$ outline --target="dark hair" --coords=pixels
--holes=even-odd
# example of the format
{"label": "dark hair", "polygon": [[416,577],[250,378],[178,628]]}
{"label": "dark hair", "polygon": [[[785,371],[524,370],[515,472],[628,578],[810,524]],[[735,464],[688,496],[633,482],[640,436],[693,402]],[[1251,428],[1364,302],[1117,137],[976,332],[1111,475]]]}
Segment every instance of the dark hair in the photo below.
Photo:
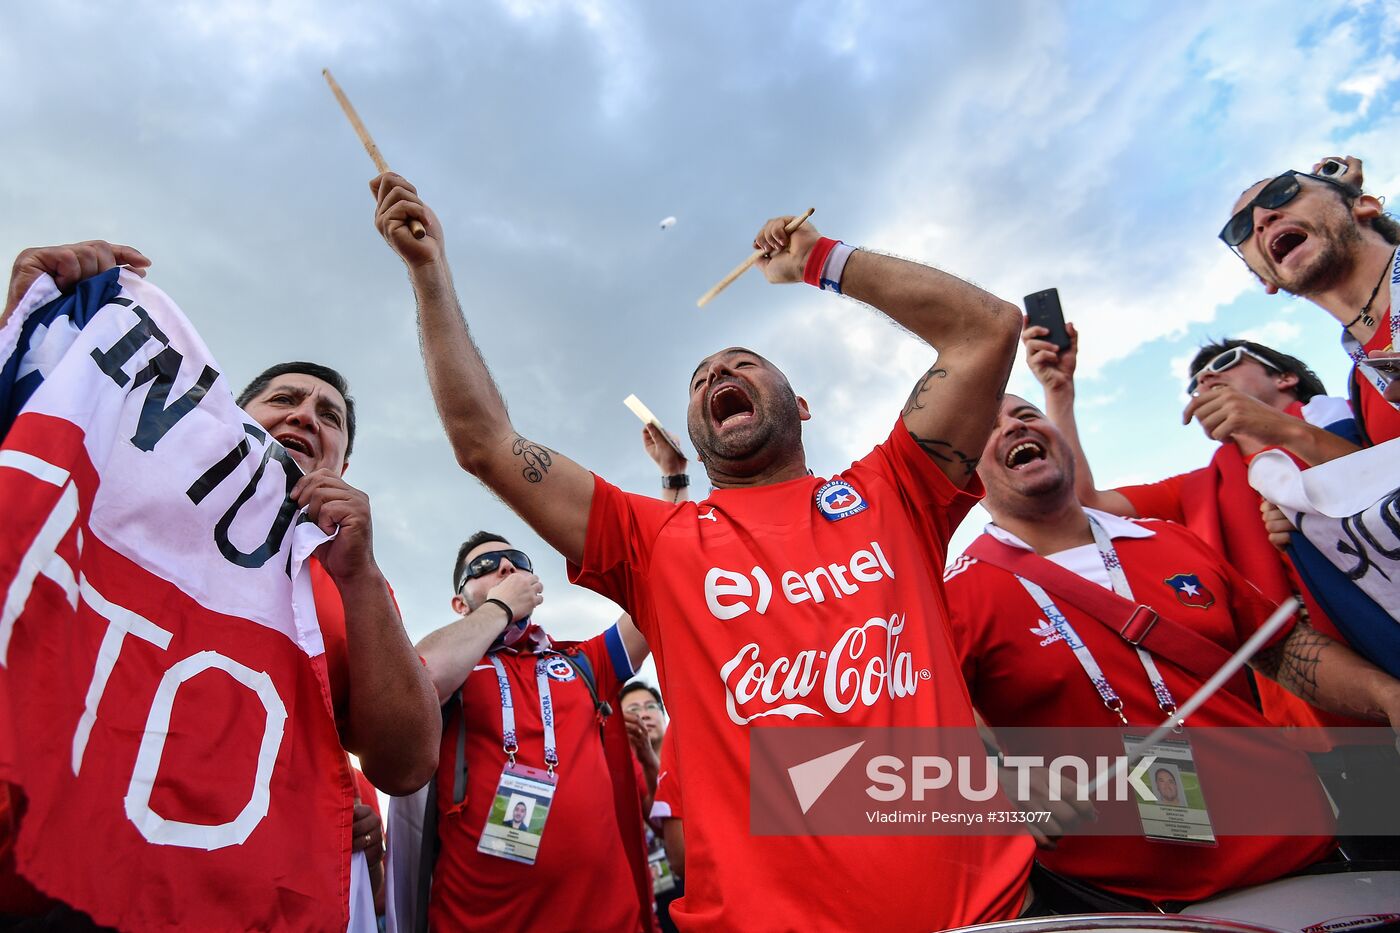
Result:
{"label": "dark hair", "polygon": [[269,367],[252,380],[236,398],[236,403],[241,409],[263,392],[274,378],[288,374],[303,374],[322,380],[337,390],[344,398],[346,409],[347,461],[352,451],[356,428],[355,402],[350,394],[347,381],[338,371],[320,364],[302,361],[282,363]]}
{"label": "dark hair", "polygon": [[621,705],[623,697],[630,693],[640,690],[645,690],[651,694],[664,711],[665,707],[659,690],[653,686],[641,680],[633,680],[624,685],[619,694],[619,705]]}
{"label": "dark hair", "polygon": [[[1392,245],[1400,245],[1400,222],[1387,213],[1382,213],[1370,221],[1370,227],[1380,235],[1388,243]],[[1338,181],[1337,186],[1343,201],[1349,208],[1363,194],[1362,190],[1353,184]]]}
{"label": "dark hair", "polygon": [[503,536],[486,530],[479,530],[463,542],[457,553],[453,571],[453,592],[457,593],[461,587],[466,564],[467,555],[481,544],[493,541],[508,545],[511,543]]}
{"label": "dark hair", "polygon": [[1195,376],[1215,357],[1237,347],[1243,347],[1267,361],[1272,368],[1281,373],[1295,375],[1299,381],[1291,390],[1300,402],[1306,403],[1316,396],[1326,395],[1326,390],[1320,378],[1304,363],[1295,357],[1251,341],[1236,339],[1221,339],[1203,345],[1191,362],[1189,369],[1190,375]]}

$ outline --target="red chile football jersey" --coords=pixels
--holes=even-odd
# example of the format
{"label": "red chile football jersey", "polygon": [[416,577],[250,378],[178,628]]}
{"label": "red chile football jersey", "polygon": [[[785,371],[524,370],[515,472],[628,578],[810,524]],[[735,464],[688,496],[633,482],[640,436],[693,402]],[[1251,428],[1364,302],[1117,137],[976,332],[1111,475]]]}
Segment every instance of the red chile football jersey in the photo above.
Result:
{"label": "red chile football jersey", "polygon": [[[963,555],[947,571],[947,591],[955,638],[975,705],[991,727],[1117,727],[1119,718],[1107,709],[1065,641],[1043,619],[1039,607],[1011,573]],[[1271,880],[1322,859],[1332,847],[1332,839],[1313,837],[1220,836],[1216,846],[1186,846],[1130,836],[1065,836],[1054,850],[1036,855],[1050,869],[1116,892],[1157,901],[1197,900],[1224,890]],[[1248,582],[1188,530],[1167,521],[1134,522],[1094,511],[1111,536],[1135,600],[1170,611],[1173,619],[1233,652],[1265,621],[1272,608]],[[1127,720],[1150,731],[1163,718],[1143,668],[1130,643],[1062,598],[1054,600],[1122,699]],[[1189,726],[1267,727],[1262,714],[1222,688],[1187,721]],[[1204,683],[1203,679],[1158,655],[1155,662],[1177,702],[1182,703]],[[1182,595],[1171,581],[1189,574],[1195,595]],[[1326,807],[1319,793],[1313,800],[1296,800],[1298,809]],[[1270,642],[1277,645],[1287,635],[1287,628]]]}
{"label": "red chile football jersey", "polygon": [[570,567],[574,579],[627,607],[651,646],[674,724],[686,816],[686,895],[671,911],[680,926],[696,929],[911,930],[941,929],[1014,917],[1021,905],[1033,847],[1029,837],[929,836],[754,836],[749,829],[749,728],[973,726],[972,711],[947,631],[941,574],[950,533],[981,493],[958,491],[914,442],[901,422],[877,449],[831,481],[810,477],[754,488],[717,490],[703,502],[678,505],[623,492],[597,479],[582,567]]}

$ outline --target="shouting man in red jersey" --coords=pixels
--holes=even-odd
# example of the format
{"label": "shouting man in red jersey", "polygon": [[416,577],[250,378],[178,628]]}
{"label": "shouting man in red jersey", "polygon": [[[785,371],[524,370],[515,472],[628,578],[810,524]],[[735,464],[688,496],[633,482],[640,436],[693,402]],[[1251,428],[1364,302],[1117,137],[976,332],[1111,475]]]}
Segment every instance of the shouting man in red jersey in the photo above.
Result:
{"label": "shouting man in red jersey", "polygon": [[[1024,902],[1031,849],[1029,838],[957,837],[754,836],[749,827],[749,729],[813,725],[879,727],[973,726],[973,716],[950,643],[940,579],[948,538],[982,491],[974,472],[1013,359],[1019,326],[1018,309],[949,274],[819,237],[810,224],[785,234],[786,217],[768,221],[753,242],[770,255],[759,263],[771,283],[807,282],[866,302],[940,351],[936,362],[919,380],[887,440],[839,475],[823,480],[807,471],[801,428],[812,412],[774,363],[752,350],[732,346],[703,358],[689,380],[688,429],[715,489],[708,499],[676,505],[625,493],[549,448],[517,433],[457,305],[438,222],[405,179],[387,173],[373,181],[379,230],[410,269],[430,386],[460,465],[489,486],[570,561],[573,578],[626,607],[650,644],[678,732],[680,773],[688,814],[685,896],[671,908],[679,929],[929,930],[1015,917]],[[415,240],[406,226],[414,219],[426,225],[428,237]]]}

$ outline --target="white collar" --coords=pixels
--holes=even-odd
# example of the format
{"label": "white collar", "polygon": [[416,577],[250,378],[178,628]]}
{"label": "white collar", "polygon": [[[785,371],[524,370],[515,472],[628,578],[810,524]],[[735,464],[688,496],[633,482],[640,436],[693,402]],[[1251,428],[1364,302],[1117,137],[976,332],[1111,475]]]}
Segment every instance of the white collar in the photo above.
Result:
{"label": "white collar", "polygon": [[[1145,525],[1107,512],[1085,507],[1084,512],[1096,520],[1112,539],[1123,538],[1143,538],[1155,536],[1155,532]],[[992,537],[1008,545],[1029,551],[1035,550],[1016,536],[992,523],[988,523],[983,531]]]}

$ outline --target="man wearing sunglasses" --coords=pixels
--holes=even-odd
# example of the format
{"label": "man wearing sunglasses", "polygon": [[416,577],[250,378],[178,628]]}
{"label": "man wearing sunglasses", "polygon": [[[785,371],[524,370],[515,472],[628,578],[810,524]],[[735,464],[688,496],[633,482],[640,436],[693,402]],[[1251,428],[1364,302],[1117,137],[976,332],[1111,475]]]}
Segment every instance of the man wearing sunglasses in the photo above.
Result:
{"label": "man wearing sunglasses", "polygon": [[1374,444],[1400,436],[1400,412],[1383,397],[1394,375],[1369,364],[1367,359],[1395,353],[1395,327],[1391,307],[1392,290],[1400,287],[1393,275],[1400,225],[1385,213],[1380,199],[1362,192],[1363,174],[1360,159],[1333,157],[1318,163],[1309,174],[1293,170],[1255,184],[1241,194],[1220,234],[1222,241],[1239,255],[1271,295],[1281,291],[1309,299],[1334,317],[1342,328],[1342,344],[1354,362],[1350,390],[1363,438]]}
{"label": "man wearing sunglasses", "polygon": [[[1248,461],[1264,449],[1283,448],[1303,464],[1316,465],[1357,450],[1355,429],[1346,400],[1327,396],[1319,378],[1302,361],[1261,344],[1240,340],[1223,340],[1203,346],[1190,364],[1187,391],[1192,397],[1183,414],[1183,424],[1194,418],[1219,446],[1206,467],[1151,483],[1108,489],[1098,489],[1079,437],[1074,408],[1078,332],[1069,324],[1070,347],[1063,353],[1045,339],[1045,328],[1027,327],[1023,336],[1029,366],[1045,389],[1047,417],[1059,428],[1076,461],[1075,490],[1083,505],[1124,517],[1166,519],[1186,526],[1219,553],[1275,604],[1295,593],[1303,595],[1313,626],[1336,641],[1347,642],[1304,587],[1289,559],[1271,545],[1260,512],[1260,496],[1248,485]],[[1264,713],[1280,726],[1348,726],[1365,724],[1315,707],[1267,679],[1257,681]]]}
{"label": "man wearing sunglasses", "polygon": [[[648,654],[647,645],[626,615],[603,633],[580,643],[554,642],[534,617],[544,597],[530,557],[498,534],[480,530],[463,543],[454,562],[452,608],[459,618],[425,637],[417,646],[446,712],[436,785],[437,837],[441,848],[433,869],[428,914],[431,928],[449,930],[557,930],[572,924],[621,933],[652,929],[651,885],[633,754],[622,714],[621,689]],[[540,829],[537,851],[504,855],[492,849],[487,824],[503,820],[493,807],[508,779],[509,763],[555,776],[545,818],[531,817],[531,832]]]}

